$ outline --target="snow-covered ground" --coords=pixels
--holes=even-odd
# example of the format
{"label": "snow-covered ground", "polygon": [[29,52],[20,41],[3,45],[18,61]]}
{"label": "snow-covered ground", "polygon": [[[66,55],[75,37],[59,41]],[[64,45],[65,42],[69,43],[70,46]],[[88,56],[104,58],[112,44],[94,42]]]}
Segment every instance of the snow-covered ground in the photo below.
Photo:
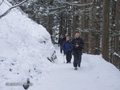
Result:
{"label": "snow-covered ground", "polygon": [[[39,88],[35,90],[120,90],[120,73],[118,69],[111,64],[107,62],[99,55],[91,55],[83,54],[82,59],[81,69],[80,67],[76,72],[76,69],[75,71],[71,62],[71,64],[67,64],[63,62],[66,60],[63,60],[63,55],[59,53],[59,51],[58,47],[56,47],[58,59],[58,63],[54,65],[53,66],[50,70],[52,71],[48,73],[48,74],[44,76],[44,79],[39,82]],[[30,89],[28,90],[33,90],[35,89],[33,88],[35,87],[30,87]]]}
{"label": "snow-covered ground", "polygon": [[[116,68],[111,64],[102,59],[102,57],[97,55],[91,55],[83,54],[81,68],[79,68],[76,72],[74,69],[72,63],[70,64],[63,63],[65,62],[65,57],[63,57],[63,55],[59,53],[59,49],[56,45],[55,48],[51,42],[50,36],[46,30],[45,28],[40,25],[37,24],[31,20],[27,18],[27,16],[19,10],[17,9],[13,9],[9,14],[4,17],[0,19],[0,90],[24,90],[22,86],[17,84],[22,84],[25,83],[27,78],[29,78],[31,83],[34,84],[27,90],[120,90],[120,73],[118,69]],[[11,5],[5,0],[5,4],[4,2],[0,7],[0,15],[6,11]],[[56,51],[57,58],[56,63],[50,63],[47,58],[50,58],[54,51],[55,49]],[[10,86],[5,84],[10,84],[8,83],[16,84],[18,85],[16,85]]]}

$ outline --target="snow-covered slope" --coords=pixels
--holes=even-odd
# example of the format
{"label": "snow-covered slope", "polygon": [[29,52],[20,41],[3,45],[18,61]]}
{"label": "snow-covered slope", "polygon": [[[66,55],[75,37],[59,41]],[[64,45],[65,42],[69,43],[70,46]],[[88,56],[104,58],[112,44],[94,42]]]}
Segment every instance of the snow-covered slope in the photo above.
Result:
{"label": "snow-covered slope", "polygon": [[[29,78],[34,81],[40,78],[40,77],[44,71],[47,71],[47,69],[50,64],[50,63],[47,58],[50,58],[54,51],[54,48],[51,42],[50,36],[49,34],[43,26],[37,24],[30,19],[26,18],[28,17],[24,15],[17,9],[13,9],[11,12],[2,18],[0,20],[0,83],[0,90],[9,90],[14,90],[12,89],[15,88],[20,88],[18,87],[11,87],[6,87],[5,83],[10,82],[21,82],[19,83],[25,82],[27,78]],[[8,0],[5,0],[5,4],[4,2],[0,7],[0,15],[6,11],[11,5],[11,4],[6,1]],[[17,89],[14,89],[15,90]]]}

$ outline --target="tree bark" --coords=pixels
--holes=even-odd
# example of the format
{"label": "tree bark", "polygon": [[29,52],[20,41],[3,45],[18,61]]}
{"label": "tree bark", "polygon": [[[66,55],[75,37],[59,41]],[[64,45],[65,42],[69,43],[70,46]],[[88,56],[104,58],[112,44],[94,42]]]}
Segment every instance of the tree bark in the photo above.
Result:
{"label": "tree bark", "polygon": [[91,9],[91,13],[90,17],[91,15],[90,20],[90,25],[89,38],[88,36],[89,40],[89,52],[87,53],[92,54],[93,54],[94,43],[93,36],[93,29],[94,31],[93,21],[94,17],[93,19],[94,9],[94,0],[93,0],[93,4]]}
{"label": "tree bark", "polygon": [[[116,9],[116,15],[115,22],[116,26],[115,33],[116,33],[115,37],[115,41],[114,52],[118,54],[119,50],[119,36],[117,35],[120,30],[120,0],[117,0]],[[114,65],[117,66],[118,66],[118,65],[120,62],[120,61],[118,61],[120,58],[118,56],[114,55],[113,60]]]}
{"label": "tree bark", "polygon": [[104,3],[103,10],[103,15],[102,28],[102,55],[104,59],[108,61],[109,57],[108,59],[109,55],[109,14],[110,4],[110,0],[104,0],[103,3]]}
{"label": "tree bark", "polygon": [[95,27],[96,25],[96,31],[97,29],[95,36],[95,50],[94,54],[97,55],[101,54],[100,53],[100,26],[101,22],[98,20],[100,20],[101,10],[101,0],[100,0],[96,1],[97,8],[98,7],[99,7],[96,11],[97,15],[96,13],[96,21],[95,25],[96,23]]}
{"label": "tree bark", "polygon": [[75,7],[73,5],[73,26],[72,37],[74,37],[75,33]]}

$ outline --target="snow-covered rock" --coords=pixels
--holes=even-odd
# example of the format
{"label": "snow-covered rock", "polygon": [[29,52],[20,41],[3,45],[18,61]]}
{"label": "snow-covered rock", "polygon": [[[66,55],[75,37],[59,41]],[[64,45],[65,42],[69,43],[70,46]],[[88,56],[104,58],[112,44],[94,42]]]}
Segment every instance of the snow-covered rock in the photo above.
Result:
{"label": "snow-covered rock", "polygon": [[[50,36],[49,34],[43,26],[37,24],[33,21],[31,19],[27,18],[27,15],[23,14],[20,10],[16,9],[13,9],[12,11],[7,14],[7,15],[0,19],[0,83],[0,90],[8,90],[8,89],[9,88],[9,90],[16,90],[15,88],[19,88],[17,89],[19,90],[20,87],[10,87],[6,87],[6,83],[9,82],[15,82],[20,83],[25,82],[27,78],[29,78],[34,81],[40,78],[40,76],[45,72],[43,71],[47,71],[48,66],[49,68],[50,63],[48,60],[48,58],[52,58],[51,57],[54,52],[54,47],[51,42]],[[5,1],[0,7],[0,15],[4,13],[7,9],[11,7],[11,4],[7,2],[7,0],[5,0]]]}

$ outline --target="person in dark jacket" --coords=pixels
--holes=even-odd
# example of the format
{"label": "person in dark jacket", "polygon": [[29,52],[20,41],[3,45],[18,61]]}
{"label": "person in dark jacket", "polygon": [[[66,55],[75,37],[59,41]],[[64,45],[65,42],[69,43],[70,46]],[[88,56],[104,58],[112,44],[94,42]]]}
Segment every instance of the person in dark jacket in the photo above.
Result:
{"label": "person in dark jacket", "polygon": [[62,54],[63,49],[62,49],[64,41],[63,35],[61,33],[59,40],[58,39],[58,43],[60,46],[60,51]]}
{"label": "person in dark jacket", "polygon": [[81,62],[82,50],[84,46],[84,42],[80,37],[78,32],[77,34],[76,32],[75,37],[72,41],[73,52],[74,58],[73,67],[74,65],[75,69],[76,71],[78,66],[79,68],[81,64]]}
{"label": "person in dark jacket", "polygon": [[72,48],[69,36],[67,36],[66,39],[66,41],[63,46],[66,57],[66,59],[67,63],[71,63],[71,59],[72,57],[71,52]]}
{"label": "person in dark jacket", "polygon": [[63,42],[67,41],[66,40],[67,35],[68,36],[67,32],[63,38]]}

